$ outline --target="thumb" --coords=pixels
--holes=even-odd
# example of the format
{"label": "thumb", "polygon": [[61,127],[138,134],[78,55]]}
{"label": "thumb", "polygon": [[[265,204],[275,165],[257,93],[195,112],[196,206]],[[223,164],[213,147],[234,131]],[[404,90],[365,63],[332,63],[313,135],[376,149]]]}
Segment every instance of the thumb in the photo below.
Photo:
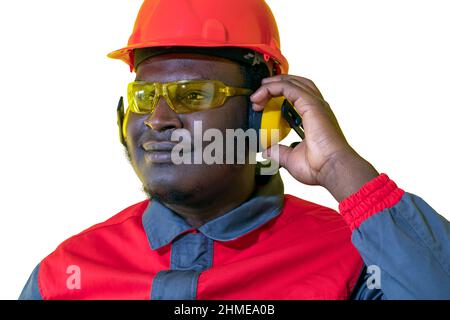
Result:
{"label": "thumb", "polygon": [[280,164],[283,168],[287,165],[287,161],[291,152],[293,151],[293,148],[280,144],[276,144],[265,150],[262,155],[265,159],[269,159],[275,161]]}

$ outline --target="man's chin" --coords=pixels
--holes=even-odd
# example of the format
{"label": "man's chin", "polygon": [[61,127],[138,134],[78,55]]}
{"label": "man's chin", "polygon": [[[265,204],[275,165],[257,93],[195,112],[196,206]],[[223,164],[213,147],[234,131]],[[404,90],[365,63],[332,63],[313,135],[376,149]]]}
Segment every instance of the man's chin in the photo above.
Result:
{"label": "man's chin", "polygon": [[189,203],[193,201],[197,195],[195,191],[182,190],[178,187],[174,186],[172,187],[165,185],[164,187],[152,186],[144,186],[143,189],[144,191],[151,200],[155,200],[161,203],[166,204],[178,205],[185,204]]}

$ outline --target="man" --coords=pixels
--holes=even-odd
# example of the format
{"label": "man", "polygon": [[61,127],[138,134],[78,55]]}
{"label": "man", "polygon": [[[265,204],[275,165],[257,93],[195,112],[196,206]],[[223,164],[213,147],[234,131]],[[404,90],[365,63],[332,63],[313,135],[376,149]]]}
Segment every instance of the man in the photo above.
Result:
{"label": "man", "polygon": [[[288,64],[280,51],[277,27],[269,8],[262,0],[170,0],[162,1],[148,0],[143,3],[127,47],[109,55],[126,61],[136,73],[136,81],[129,85],[127,113],[119,118],[120,133],[133,167],[150,199],[127,208],[107,221],[94,226],[65,241],[35,268],[21,295],[21,299],[419,299],[450,299],[450,224],[420,198],[401,189],[385,174],[380,174],[348,144],[331,109],[314,83],[306,78],[287,74]],[[191,161],[207,147],[212,139],[203,140],[200,145],[183,139],[182,163],[174,163],[177,135],[198,137],[196,125],[201,124],[200,136],[210,130],[218,136],[227,136],[227,130],[248,130],[263,126],[272,97],[286,97],[302,117],[305,139],[295,147],[277,146],[258,135],[258,145],[268,147],[264,156],[274,159],[301,183],[324,186],[339,203],[340,215],[331,209],[285,194],[279,174],[268,176],[261,175],[262,168],[254,163],[254,151],[249,140],[245,142],[244,152],[238,152],[239,146],[216,148],[214,158],[222,160],[233,153],[232,162]],[[244,164],[235,159],[243,155]]]}

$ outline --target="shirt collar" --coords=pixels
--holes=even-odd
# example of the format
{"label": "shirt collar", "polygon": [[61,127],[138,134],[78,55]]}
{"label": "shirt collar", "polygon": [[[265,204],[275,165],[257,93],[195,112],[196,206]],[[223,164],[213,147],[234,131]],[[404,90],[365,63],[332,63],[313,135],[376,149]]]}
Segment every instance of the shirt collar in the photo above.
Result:
{"label": "shirt collar", "polygon": [[[278,171],[277,175],[269,176],[262,176],[257,180],[268,180],[258,182],[252,195],[248,200],[230,211],[200,226],[197,230],[206,236],[214,240],[227,241],[235,239],[259,227],[275,217],[280,213],[283,206],[284,192],[283,182]],[[142,219],[143,225],[151,247],[154,250],[166,245],[179,235],[189,230],[196,229],[191,226],[181,217],[158,201],[152,199],[149,203],[143,214]]]}

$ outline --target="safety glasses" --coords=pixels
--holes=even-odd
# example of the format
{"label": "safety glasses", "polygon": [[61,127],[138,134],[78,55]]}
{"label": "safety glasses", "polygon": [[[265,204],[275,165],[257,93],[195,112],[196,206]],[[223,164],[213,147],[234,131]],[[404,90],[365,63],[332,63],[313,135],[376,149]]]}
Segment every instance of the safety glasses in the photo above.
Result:
{"label": "safety glasses", "polygon": [[128,84],[128,100],[130,111],[139,114],[148,114],[153,113],[158,102],[160,96],[164,97],[170,108],[177,113],[190,113],[207,110],[219,107],[223,105],[230,96],[250,95],[254,92],[250,89],[226,86],[223,82],[216,80],[182,80],[180,81],[165,83],[136,81]]}

